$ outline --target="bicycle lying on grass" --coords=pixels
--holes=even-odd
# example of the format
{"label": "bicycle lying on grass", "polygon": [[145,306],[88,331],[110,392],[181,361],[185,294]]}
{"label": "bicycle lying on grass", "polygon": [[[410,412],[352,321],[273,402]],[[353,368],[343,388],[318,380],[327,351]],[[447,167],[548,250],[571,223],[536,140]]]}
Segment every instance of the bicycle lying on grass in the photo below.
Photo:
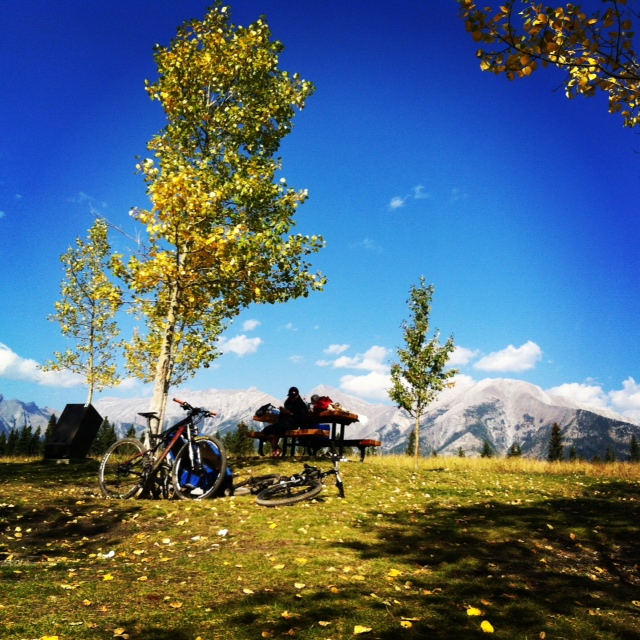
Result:
{"label": "bicycle lying on grass", "polygon": [[323,480],[329,476],[335,475],[339,496],[345,498],[344,487],[338,463],[342,457],[338,454],[330,454],[333,465],[333,469],[325,471],[305,463],[303,471],[287,477],[279,476],[263,476],[251,479],[233,486],[234,491],[249,485],[251,493],[256,493],[256,502],[260,505],[270,507],[291,505],[301,501],[313,498],[323,490]]}
{"label": "bicycle lying on grass", "polygon": [[99,470],[99,486],[104,497],[112,498],[151,497],[155,498],[204,499],[214,495],[221,487],[227,476],[226,453],[222,444],[213,436],[198,436],[198,423],[208,417],[217,415],[205,409],[192,407],[189,403],[173,398],[187,412],[187,416],[160,434],[152,434],[151,421],[159,417],[156,412],[138,413],[147,420],[146,432],[152,447],[146,449],[140,441],[134,438],[126,438],[118,441],[109,448],[102,459]]}

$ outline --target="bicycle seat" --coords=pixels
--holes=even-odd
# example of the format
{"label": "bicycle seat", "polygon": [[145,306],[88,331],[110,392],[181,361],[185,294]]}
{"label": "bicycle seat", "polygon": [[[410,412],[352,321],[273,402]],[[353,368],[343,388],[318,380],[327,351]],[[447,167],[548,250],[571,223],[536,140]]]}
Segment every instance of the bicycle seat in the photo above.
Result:
{"label": "bicycle seat", "polygon": [[146,418],[158,417],[158,413],[156,412],[141,412],[137,414],[139,415]]}

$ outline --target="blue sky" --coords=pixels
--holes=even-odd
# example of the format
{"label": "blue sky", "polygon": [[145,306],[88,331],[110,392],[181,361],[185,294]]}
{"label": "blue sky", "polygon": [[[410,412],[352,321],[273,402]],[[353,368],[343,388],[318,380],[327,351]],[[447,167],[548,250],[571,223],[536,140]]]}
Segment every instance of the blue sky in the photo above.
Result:
{"label": "blue sky", "polygon": [[[445,339],[452,332],[459,348],[454,357],[463,377],[515,377],[640,419],[639,287],[640,277],[640,137],[607,112],[605,98],[567,100],[561,87],[562,74],[551,69],[515,83],[480,71],[475,44],[465,32],[454,1],[399,0],[393,4],[371,0],[237,0],[231,3],[234,22],[245,25],[265,13],[275,37],[285,44],[280,66],[314,82],[317,88],[282,147],[283,173],[292,187],[309,189],[310,199],[299,211],[297,231],[323,235],[328,245],[312,262],[330,279],[325,292],[282,305],[250,307],[223,336],[223,356],[189,383],[191,389],[256,387],[282,398],[291,384],[304,391],[325,383],[372,401],[384,401],[389,365],[402,342],[401,323],[407,316],[408,289],[423,275],[435,286],[432,320]],[[67,402],[84,402],[87,391],[68,375],[42,376],[36,366],[67,346],[56,324],[46,320],[58,298],[62,273],[59,256],[92,226],[92,208],[135,234],[128,210],[147,204],[143,179],[135,173],[136,156],[146,156],[146,142],[165,124],[159,106],[147,99],[143,80],[154,78],[153,44],[168,44],[183,20],[202,17],[208,4],[195,0],[112,0],[105,4],[78,0],[7,0],[0,11],[0,244],[0,394],[61,409]],[[104,395],[141,396],[150,391],[130,381]],[[125,334],[134,326],[131,318],[124,319]]]}

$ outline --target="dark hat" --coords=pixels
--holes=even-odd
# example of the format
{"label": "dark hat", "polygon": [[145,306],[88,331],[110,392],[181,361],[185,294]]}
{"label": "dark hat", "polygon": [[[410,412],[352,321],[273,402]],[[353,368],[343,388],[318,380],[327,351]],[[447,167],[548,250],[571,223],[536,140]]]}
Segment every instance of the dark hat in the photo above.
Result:
{"label": "dark hat", "polygon": [[288,396],[294,395],[299,395],[299,392],[297,387],[291,387],[288,392]]}

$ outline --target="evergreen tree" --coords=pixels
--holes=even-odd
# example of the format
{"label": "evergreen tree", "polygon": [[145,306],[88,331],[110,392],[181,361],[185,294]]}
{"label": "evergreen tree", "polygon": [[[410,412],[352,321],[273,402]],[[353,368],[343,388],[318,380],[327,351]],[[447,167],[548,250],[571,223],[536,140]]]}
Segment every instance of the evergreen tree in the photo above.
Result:
{"label": "evergreen tree", "polygon": [[221,440],[228,454],[231,454],[237,456],[246,456],[251,455],[254,451],[254,441],[246,436],[249,430],[248,426],[244,422],[240,422],[234,431],[230,431],[225,434],[224,435]]}
{"label": "evergreen tree", "polygon": [[610,446],[607,446],[605,454],[604,461],[607,463],[611,463],[616,461],[616,454]]}
{"label": "evergreen tree", "polygon": [[562,461],[564,457],[563,436],[561,432],[561,429],[558,423],[554,422],[552,426],[551,437],[550,437],[547,460],[551,462]]}
{"label": "evergreen tree", "polygon": [[635,434],[632,434],[630,445],[630,456],[629,458],[630,462],[640,462],[640,445],[637,438]]}
{"label": "evergreen tree", "polygon": [[18,438],[18,433],[15,428],[11,428],[8,438],[7,437],[6,454],[8,456],[12,456],[16,455]]}
{"label": "evergreen tree", "polygon": [[90,454],[99,456],[103,455],[110,446],[118,439],[114,427],[109,421],[108,417],[105,417],[90,448]]}
{"label": "evergreen tree", "polygon": [[1,431],[3,432],[0,432],[0,457],[4,456],[6,454],[7,442],[7,436],[5,431]]}
{"label": "evergreen tree", "polygon": [[461,458],[467,457],[466,456],[465,450],[461,447],[459,447],[457,456]]}
{"label": "evergreen tree", "polygon": [[44,442],[42,436],[42,431],[40,425],[33,434],[29,453],[30,456],[41,456],[44,451]]}
{"label": "evergreen tree", "polygon": [[16,447],[16,451],[14,455],[24,456],[28,456],[31,444],[33,434],[32,427],[30,424],[23,426],[19,433]]}
{"label": "evergreen tree", "polygon": [[416,439],[415,428],[410,433],[407,441],[407,445],[405,455],[415,455],[416,445]]}
{"label": "evergreen tree", "polygon": [[507,457],[511,458],[512,457],[520,457],[522,456],[522,452],[521,445],[518,443],[514,442],[509,449],[507,453]]}
{"label": "evergreen tree", "polygon": [[128,429],[125,435],[126,438],[132,438],[137,439],[135,425],[131,424]]}
{"label": "evergreen tree", "polygon": [[570,449],[569,450],[568,458],[570,462],[574,462],[577,461],[578,457],[577,451],[575,447],[575,445],[571,445]]}
{"label": "evergreen tree", "polygon": [[494,451],[489,442],[485,438],[480,454],[482,458],[491,458],[495,455]]}
{"label": "evergreen tree", "polygon": [[44,445],[48,442],[57,424],[57,419],[55,414],[51,414],[45,431],[44,438]]}

